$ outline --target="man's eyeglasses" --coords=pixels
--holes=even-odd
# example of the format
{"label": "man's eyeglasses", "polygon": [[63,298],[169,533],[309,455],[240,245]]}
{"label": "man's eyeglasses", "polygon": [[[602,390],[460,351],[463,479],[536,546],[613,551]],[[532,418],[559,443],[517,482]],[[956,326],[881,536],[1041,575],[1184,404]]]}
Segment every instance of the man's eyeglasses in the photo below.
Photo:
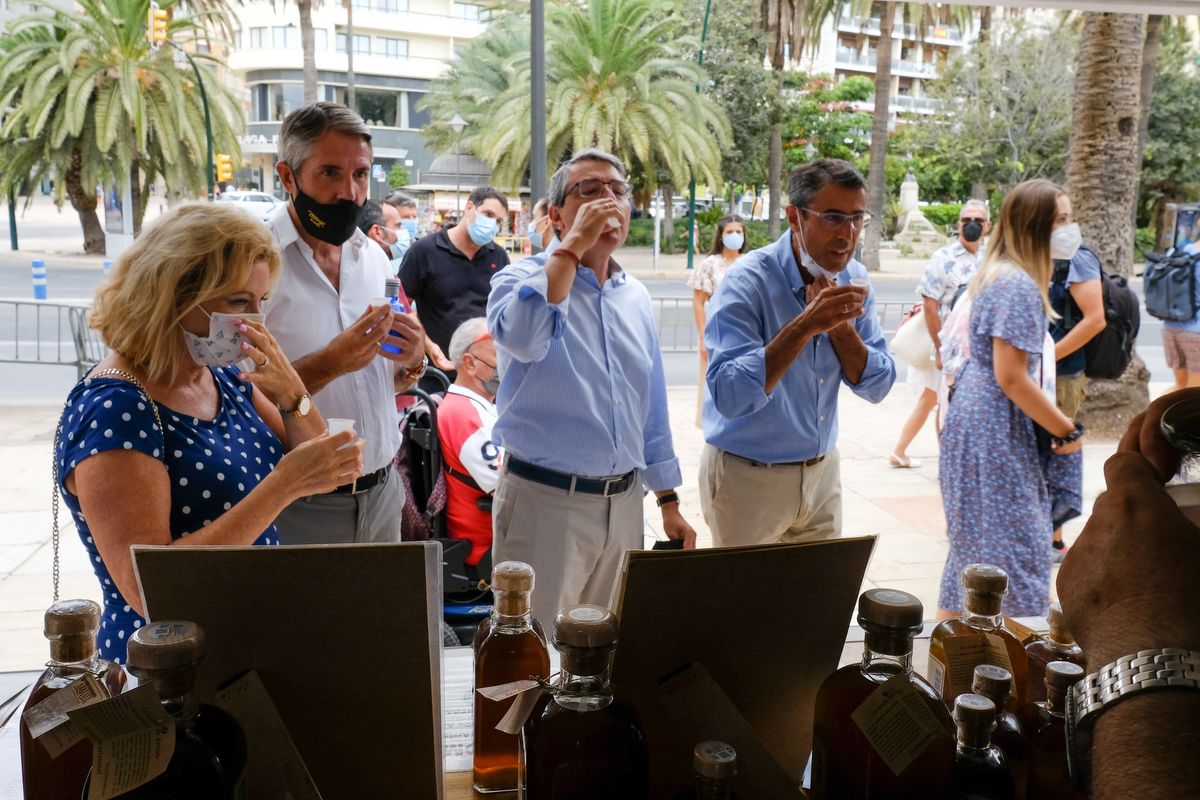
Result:
{"label": "man's eyeglasses", "polygon": [[631,188],[629,183],[619,179],[604,181],[597,179],[586,179],[578,182],[567,190],[566,194],[576,193],[582,199],[592,199],[598,197],[607,186],[615,198],[624,198],[629,192]]}
{"label": "man's eyeglasses", "polygon": [[987,220],[983,218],[971,217],[966,218],[960,218],[959,222],[960,224],[977,223],[983,225],[987,223]]}
{"label": "man's eyeglasses", "polygon": [[871,214],[864,212],[850,214],[828,211],[824,212],[805,207],[801,207],[802,211],[816,215],[824,229],[833,230],[839,230],[849,223],[853,229],[860,230],[871,222]]}

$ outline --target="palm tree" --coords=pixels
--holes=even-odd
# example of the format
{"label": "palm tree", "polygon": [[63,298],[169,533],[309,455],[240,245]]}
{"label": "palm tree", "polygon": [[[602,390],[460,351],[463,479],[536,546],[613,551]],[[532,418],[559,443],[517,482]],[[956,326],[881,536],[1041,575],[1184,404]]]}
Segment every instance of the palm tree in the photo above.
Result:
{"label": "palm tree", "polygon": [[[0,128],[4,181],[22,181],[29,175],[60,174],[85,229],[85,245],[95,248],[103,237],[85,216],[95,216],[93,187],[99,182],[128,176],[133,191],[135,231],[140,227],[152,183],[161,176],[173,190],[197,190],[205,185],[208,166],[203,111],[196,79],[190,68],[177,66],[172,49],[152,50],[144,28],[150,0],[79,0],[71,11],[49,9],[13,20],[0,43],[0,104],[8,109]],[[221,151],[237,155],[236,133],[244,116],[231,92],[217,81],[208,65],[215,62],[209,55],[193,54],[208,94],[215,143]],[[184,44],[211,31],[195,18],[175,18],[167,28],[171,41]]]}
{"label": "palm tree", "polygon": [[[583,6],[551,6],[548,11],[547,82],[547,149],[551,166],[565,153],[595,145],[617,154],[642,176],[652,181],[660,166],[675,185],[685,185],[693,174],[712,185],[720,185],[721,148],[730,140],[730,124],[718,104],[695,91],[704,74],[679,47],[691,43],[683,34],[688,22],[657,0],[615,0]],[[472,124],[473,133],[465,144],[492,167],[496,184],[516,188],[530,166],[530,108],[527,42],[523,53],[508,51],[487,35],[465,46],[447,81],[437,83],[426,102],[437,120],[428,138],[435,144],[442,139],[447,112],[460,103],[471,103],[471,109],[458,111]],[[484,54],[496,54],[500,59],[488,62],[492,76],[467,75],[462,66]]]}

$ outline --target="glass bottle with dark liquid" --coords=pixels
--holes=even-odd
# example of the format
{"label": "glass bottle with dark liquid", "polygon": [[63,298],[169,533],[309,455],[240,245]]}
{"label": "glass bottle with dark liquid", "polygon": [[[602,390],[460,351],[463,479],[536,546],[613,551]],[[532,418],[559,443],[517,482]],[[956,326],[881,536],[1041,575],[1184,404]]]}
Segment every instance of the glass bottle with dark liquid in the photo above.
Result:
{"label": "glass bottle with dark liquid", "polygon": [[[955,757],[954,727],[950,715],[932,686],[912,670],[912,639],[922,629],[923,609],[920,599],[906,592],[875,588],[860,595],[858,621],[865,633],[863,662],[836,670],[822,684],[815,699],[811,797],[815,800],[853,800],[893,798],[951,798]],[[916,695],[938,729],[923,751],[896,775],[852,717],[882,685],[899,675]]]}
{"label": "glass bottle with dark liquid", "polygon": [[1086,660],[1081,649],[1075,642],[1066,624],[1065,616],[1059,603],[1051,602],[1047,616],[1049,630],[1047,635],[1030,642],[1026,646],[1028,669],[1026,697],[1027,704],[1045,701],[1045,666],[1052,661],[1068,661],[1086,668]]}
{"label": "glass bottle with dark liquid", "polygon": [[1045,673],[1046,701],[1025,706],[1022,722],[1028,735],[1031,751],[1030,783],[1028,797],[1032,800],[1068,800],[1087,796],[1076,790],[1068,771],[1066,754],[1065,721],[1066,698],[1071,686],[1084,678],[1084,669],[1075,663],[1054,660],[1047,665]]}
{"label": "glass bottle with dark liquid", "polygon": [[739,796],[734,793],[733,785],[737,770],[737,753],[733,747],[720,741],[709,740],[698,743],[693,752],[693,770],[695,785],[693,790],[681,796],[678,800],[738,800]]}
{"label": "glass bottle with dark liquid", "polygon": [[522,730],[524,758],[523,797],[533,800],[644,800],[648,797],[648,750],[638,713],[624,700],[611,682],[612,661],[617,641],[618,621],[608,609],[590,604],[565,608],[556,616],[554,645],[561,655],[561,670],[556,684],[537,704]]}
{"label": "glass bottle with dark liquid", "polygon": [[955,786],[958,797],[967,800],[1013,800],[1016,794],[1008,763],[1000,748],[991,743],[991,734],[996,725],[997,708],[991,700],[980,695],[970,693],[960,695],[955,701],[954,720],[957,727],[957,745],[955,769]]}
{"label": "glass bottle with dark liquid", "polygon": [[[534,627],[530,609],[530,596],[534,586],[534,571],[530,565],[515,561],[505,561],[494,566],[492,580],[495,602],[489,626],[479,626],[482,633],[474,643],[475,687],[480,688],[504,684],[533,677],[548,679],[550,667],[547,646],[539,625]],[[473,785],[477,792],[515,791],[518,786],[519,736],[498,731],[495,727],[508,711],[515,699],[491,701],[476,692],[474,702],[474,750]]]}
{"label": "glass bottle with dark liquid", "polygon": [[992,665],[979,665],[975,669],[971,692],[991,700],[997,710],[996,726],[991,735],[991,742],[1005,755],[1017,798],[1025,798],[1027,791],[1030,756],[1028,743],[1018,717],[1008,709],[1011,697],[1012,676],[1008,670]]}
{"label": "glass bottle with dark liquid", "polygon": [[143,684],[152,683],[166,711],[175,718],[175,750],[164,772],[143,785],[118,796],[120,800],[245,800],[244,776],[247,762],[247,744],[242,728],[233,717],[219,708],[198,702],[195,692],[195,671],[205,652],[204,633],[197,624],[184,621],[164,621],[145,625],[134,632],[128,643],[128,668]]}
{"label": "glass bottle with dark liquid", "polygon": [[[44,634],[50,644],[50,659],[45,670],[34,684],[23,712],[35,706],[89,674],[95,677],[110,697],[120,694],[126,683],[126,674],[119,666],[97,657],[96,636],[100,626],[101,607],[93,601],[77,599],[56,601],[44,614]],[[43,800],[47,798],[79,798],[92,762],[92,746],[89,740],[80,741],[53,759],[42,743],[33,740],[24,719],[20,724],[20,742],[25,800]]]}
{"label": "glass bottle with dark liquid", "polygon": [[969,692],[975,666],[986,663],[997,664],[996,656],[985,647],[990,643],[998,645],[1009,663],[998,663],[1012,672],[1014,697],[1010,709],[1018,710],[1023,703],[1027,670],[1025,649],[1019,637],[1005,626],[1002,613],[1003,598],[1008,592],[1008,574],[1002,569],[990,564],[971,564],[964,568],[961,580],[964,587],[964,609],[959,617],[943,621],[934,628],[930,638],[929,663],[930,681],[949,709],[958,694]]}

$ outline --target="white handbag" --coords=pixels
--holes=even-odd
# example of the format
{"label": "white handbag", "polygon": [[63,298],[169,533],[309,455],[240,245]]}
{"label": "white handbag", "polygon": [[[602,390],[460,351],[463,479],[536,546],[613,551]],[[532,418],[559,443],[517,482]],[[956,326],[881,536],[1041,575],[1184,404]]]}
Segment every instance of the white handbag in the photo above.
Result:
{"label": "white handbag", "polygon": [[925,370],[934,368],[933,351],[933,343],[926,325],[923,313],[916,313],[903,323],[896,332],[891,342],[892,353],[899,359],[914,369]]}

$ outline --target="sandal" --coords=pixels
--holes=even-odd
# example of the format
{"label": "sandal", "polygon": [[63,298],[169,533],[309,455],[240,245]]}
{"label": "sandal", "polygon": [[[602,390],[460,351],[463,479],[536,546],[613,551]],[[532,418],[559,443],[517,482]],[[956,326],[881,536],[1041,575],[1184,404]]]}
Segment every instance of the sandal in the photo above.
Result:
{"label": "sandal", "polygon": [[915,459],[908,456],[902,456],[896,453],[892,453],[889,457],[889,463],[893,468],[909,469],[913,469],[921,467],[922,463],[919,459]]}

